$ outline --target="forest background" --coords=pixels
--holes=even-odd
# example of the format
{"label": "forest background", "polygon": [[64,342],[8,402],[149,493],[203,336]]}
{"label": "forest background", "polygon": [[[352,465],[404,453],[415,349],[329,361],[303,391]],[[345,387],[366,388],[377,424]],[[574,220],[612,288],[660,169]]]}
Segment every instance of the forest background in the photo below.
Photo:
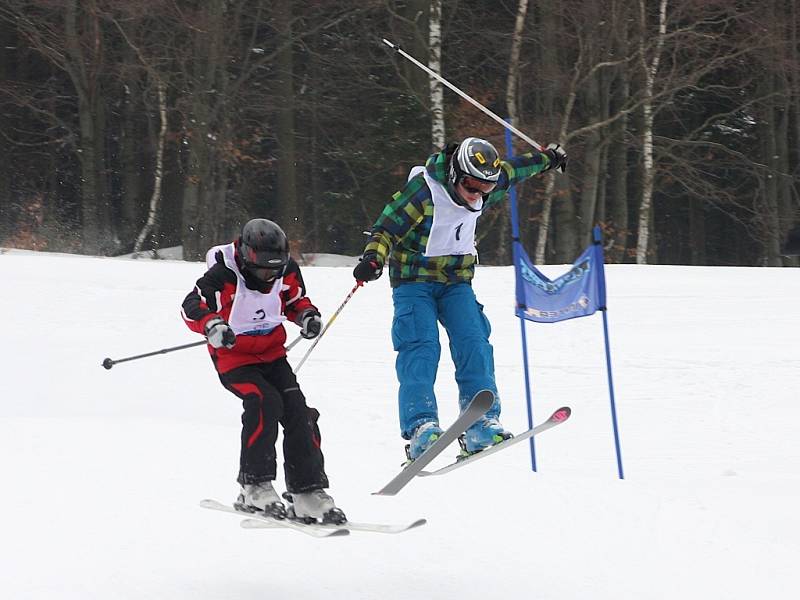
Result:
{"label": "forest background", "polygon": [[[296,257],[311,253],[359,254],[371,224],[412,168],[445,143],[475,134],[505,148],[503,128],[380,42],[387,38],[540,143],[561,142],[571,157],[566,175],[549,174],[521,186],[519,197],[521,239],[537,263],[571,263],[588,241],[593,224],[604,227],[607,261],[660,264],[798,266],[798,258],[780,254],[787,232],[800,222],[800,10],[795,0],[574,0],[548,3],[523,0],[285,0],[281,2],[250,0],[0,0],[0,246],[104,255],[182,246],[185,260],[200,260],[209,246],[232,240],[242,223],[255,215],[276,220],[287,230]],[[481,261],[490,264],[510,264],[511,233],[508,206],[487,213],[478,225]],[[515,153],[531,150],[525,142],[515,140]]]}

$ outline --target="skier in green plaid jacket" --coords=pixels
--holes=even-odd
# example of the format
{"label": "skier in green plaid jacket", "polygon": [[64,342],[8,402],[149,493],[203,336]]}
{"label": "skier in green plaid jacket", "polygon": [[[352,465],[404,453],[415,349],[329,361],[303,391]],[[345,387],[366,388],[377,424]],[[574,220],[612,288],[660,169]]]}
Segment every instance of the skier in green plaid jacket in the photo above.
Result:
{"label": "skier in green plaid jacket", "polygon": [[477,259],[475,228],[478,217],[488,208],[503,201],[509,189],[524,180],[548,170],[556,169],[563,173],[567,163],[567,154],[558,144],[551,144],[545,149],[502,160],[492,144],[480,138],[470,137],[430,156],[425,165],[412,168],[405,187],[394,195],[372,227],[370,239],[353,274],[357,281],[371,281],[380,277],[387,262],[394,303],[392,342],[397,355],[396,368],[399,385],[398,399],[401,436],[410,441],[407,450],[408,459],[413,461],[441,435],[434,386],[441,351],[437,321],[441,322],[447,332],[459,393],[459,405],[462,410],[478,391],[488,389],[495,393],[495,402],[489,411],[465,432],[463,453],[472,454],[511,436],[499,422],[500,402],[495,381],[493,351],[489,342],[490,324],[475,296],[471,284]]}

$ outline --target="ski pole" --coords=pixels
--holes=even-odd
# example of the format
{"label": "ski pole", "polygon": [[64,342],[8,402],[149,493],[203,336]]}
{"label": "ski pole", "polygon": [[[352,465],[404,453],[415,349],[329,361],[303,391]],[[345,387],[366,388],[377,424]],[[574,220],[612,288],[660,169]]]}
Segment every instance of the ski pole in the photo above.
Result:
{"label": "ski pole", "polygon": [[314,349],[328,329],[352,297],[359,287],[363,286],[364,282],[362,281],[357,281],[355,285],[344,300],[325,325],[321,332],[314,340],[311,346],[294,369],[294,372],[297,373],[304,363],[310,354]]}
{"label": "ski pole", "polygon": [[286,346],[285,350],[288,352],[299,342],[303,339],[302,335],[299,335],[299,336]]}
{"label": "ski pole", "polygon": [[[173,347],[163,349],[143,354],[117,359],[105,358],[102,363],[102,366],[109,371],[115,364],[135,360],[160,354],[164,354],[175,351],[207,344],[207,340],[204,340]],[[299,336],[286,347],[287,352],[297,344],[303,337]]]}
{"label": "ski pole", "polygon": [[538,143],[506,121],[478,102],[434,71],[404,51],[398,46],[385,39],[381,40],[388,46],[415,65],[423,70],[466,100],[485,114],[532,146],[538,151],[542,151],[543,147]]}
{"label": "ski pole", "polygon": [[128,357],[114,360],[110,358],[105,358],[102,363],[102,366],[109,371],[115,364],[133,360],[135,360],[159,354],[163,354],[188,348],[207,344],[207,342],[204,338],[204,340],[178,346],[163,349],[143,354]]}

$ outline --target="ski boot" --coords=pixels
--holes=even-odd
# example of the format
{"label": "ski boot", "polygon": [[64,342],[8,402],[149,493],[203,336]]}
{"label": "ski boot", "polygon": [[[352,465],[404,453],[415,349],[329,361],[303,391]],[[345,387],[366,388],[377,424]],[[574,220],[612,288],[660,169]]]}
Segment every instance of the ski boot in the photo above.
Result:
{"label": "ski boot", "polygon": [[237,500],[234,504],[235,509],[245,512],[256,513],[261,513],[265,516],[280,520],[285,519],[287,515],[285,507],[273,486],[271,481],[265,481],[254,484],[243,484]]}
{"label": "ski boot", "polygon": [[290,504],[287,512],[288,518],[307,524],[313,524],[318,523],[340,525],[346,523],[347,519],[342,510],[335,506],[334,499],[321,488],[299,493],[284,493],[283,497]]}
{"label": "ski boot", "polygon": [[510,432],[506,431],[496,418],[492,418],[482,417],[463,434],[458,438],[461,451],[458,458],[463,459],[486,448],[497,444],[505,440],[509,439],[513,436]]}
{"label": "ski boot", "polygon": [[405,448],[407,458],[406,465],[412,462],[422,454],[442,435],[443,431],[435,421],[431,421],[420,424],[416,429],[410,440],[410,443]]}

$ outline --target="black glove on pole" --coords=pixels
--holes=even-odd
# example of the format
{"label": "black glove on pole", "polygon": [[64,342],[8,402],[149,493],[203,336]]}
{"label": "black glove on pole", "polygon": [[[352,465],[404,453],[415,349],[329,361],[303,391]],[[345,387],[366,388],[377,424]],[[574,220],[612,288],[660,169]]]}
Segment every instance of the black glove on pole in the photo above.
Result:
{"label": "black glove on pole", "polygon": [[370,252],[363,256],[353,270],[353,275],[356,280],[360,282],[367,282],[376,280],[381,276],[383,267],[379,262],[375,253]]}
{"label": "black glove on pole", "polygon": [[550,143],[543,152],[549,157],[551,165],[549,169],[558,171],[564,173],[566,170],[568,159],[566,151],[557,143]]}

